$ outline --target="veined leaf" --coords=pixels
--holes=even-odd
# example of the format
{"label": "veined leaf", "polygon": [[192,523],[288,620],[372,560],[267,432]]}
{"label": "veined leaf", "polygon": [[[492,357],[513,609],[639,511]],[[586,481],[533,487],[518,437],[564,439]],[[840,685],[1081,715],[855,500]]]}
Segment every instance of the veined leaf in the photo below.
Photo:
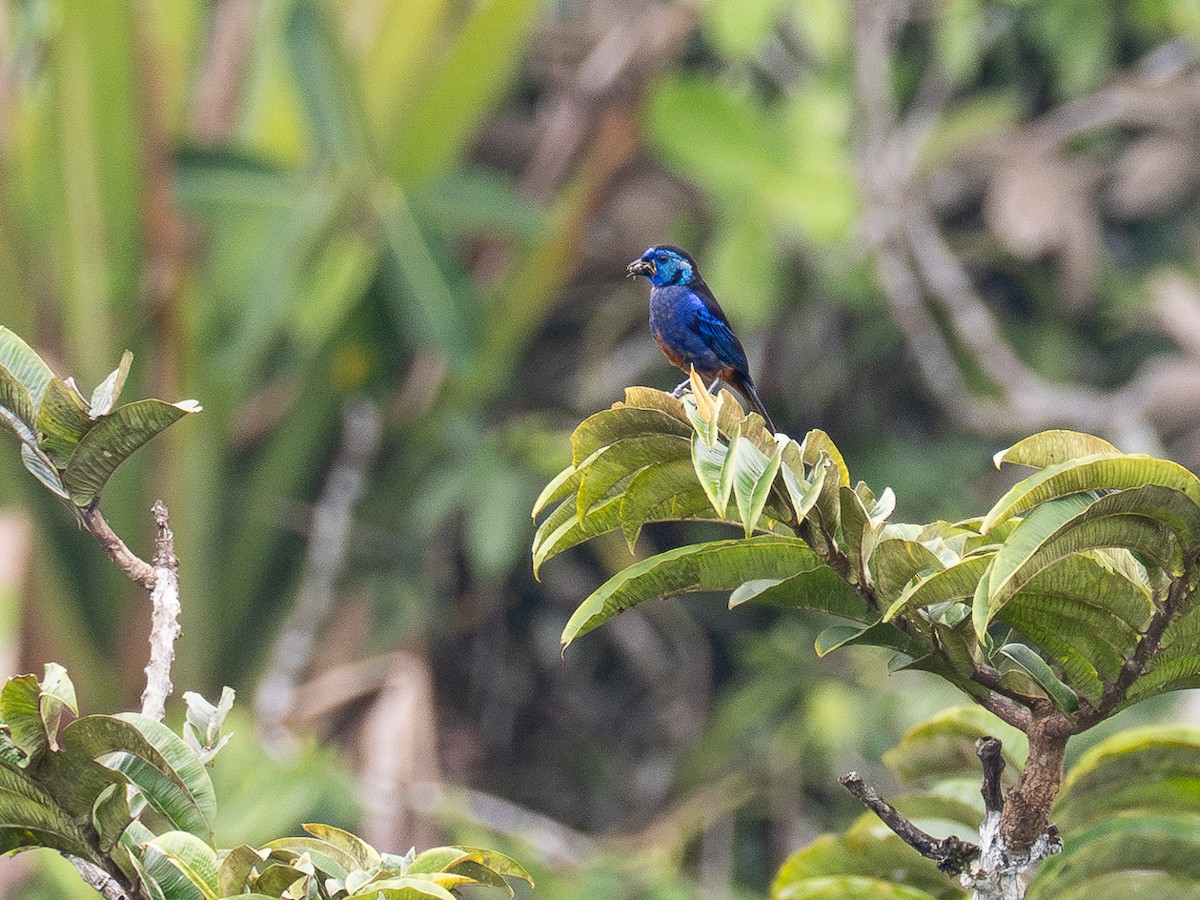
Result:
{"label": "veined leaf", "polygon": [[[922,573],[935,573],[944,567],[937,555],[922,543],[912,540],[886,539],[879,541],[869,560],[877,595],[881,601],[895,603],[913,579]],[[889,618],[893,615],[889,609]]]}
{"label": "veined leaf", "polygon": [[644,523],[655,521],[680,520],[695,517],[706,510],[715,515],[707,495],[697,479],[691,458],[684,458],[646,467],[631,479],[621,495],[619,518],[631,553]]}
{"label": "veined leaf", "polygon": [[1009,643],[1000,648],[1002,678],[1000,682],[1004,683],[1004,676],[1014,668],[1027,675],[1034,681],[1039,689],[1060,709],[1070,714],[1078,710],[1079,702],[1078,696],[1058,678],[1049,665],[1032,648],[1020,643]]}
{"label": "veined leaf", "polygon": [[1174,462],[1136,454],[1097,454],[1049,466],[1018,483],[997,502],[982,522],[981,529],[985,533],[1000,522],[1053,499],[1088,491],[1122,490],[1157,485],[1178,491],[1200,505],[1200,480],[1190,471]]}
{"label": "veined leaf", "polygon": [[693,431],[688,424],[669,414],[658,410],[628,407],[621,405],[594,414],[583,421],[575,430],[571,438],[573,453],[572,464],[578,466],[596,451],[625,439],[644,436],[673,435],[690,439]]}
{"label": "veined leaf", "polygon": [[28,389],[10,372],[0,365],[0,424],[8,428],[23,444],[36,445],[35,422],[35,407]]}
{"label": "veined leaf", "polygon": [[54,798],[30,778],[26,772],[0,761],[0,853],[23,847],[44,846],[64,852],[87,857],[89,853],[87,836],[76,822],[62,810]]}
{"label": "veined leaf", "polygon": [[921,655],[923,648],[893,625],[881,621],[865,626],[834,625],[823,629],[814,642],[814,649],[819,658],[845,646],[860,645],[882,647],[891,649],[910,657],[915,657]]}
{"label": "veined leaf", "polygon": [[431,875],[410,877],[404,876],[372,882],[363,890],[349,895],[346,900],[420,900],[424,897],[431,897],[437,900],[456,900],[450,891],[433,880]]}
{"label": "veined leaf", "polygon": [[1193,727],[1157,725],[1121,731],[1087,751],[1067,773],[1060,797],[1054,808],[1054,821],[1065,829],[1076,829],[1127,811],[1168,813],[1195,811],[1200,791],[1200,730]]}
{"label": "veined leaf", "polygon": [[9,678],[0,691],[0,716],[7,727],[13,744],[25,754],[26,760],[21,764],[26,765],[30,759],[49,749],[49,740],[40,709],[40,685],[34,675],[28,674]]}
{"label": "veined leaf", "polygon": [[850,487],[851,482],[848,468],[841,453],[827,433],[819,429],[813,429],[807,433],[801,445],[803,461],[807,465],[811,467],[817,466],[820,462],[822,455],[832,461],[837,474],[837,486]]}
{"label": "veined leaf", "polygon": [[815,568],[783,578],[760,578],[742,583],[731,594],[729,600],[730,610],[750,601],[770,605],[817,610],[862,622],[868,622],[872,614],[865,601],[826,565],[820,563]]}
{"label": "veined leaf", "polygon": [[784,485],[793,508],[797,521],[803,521],[820,497],[827,473],[832,466],[820,466],[813,469],[811,480],[805,481],[802,474],[802,465],[799,473],[788,463],[789,447],[798,447],[793,440],[784,445],[781,454],[783,464],[780,469]]}
{"label": "veined leaf", "polygon": [[614,486],[648,466],[676,459],[687,459],[689,455],[689,443],[685,438],[669,435],[648,435],[625,439],[591,455],[578,469],[582,474],[577,493],[577,515],[582,519],[595,503],[607,496]]}
{"label": "veined leaf", "polygon": [[99,494],[118,465],[148,441],[187,414],[199,412],[202,408],[192,400],[173,404],[154,399],[147,399],[123,405],[96,423],[78,443],[67,462],[63,474],[63,483],[78,506],[87,506]]}
{"label": "veined leaf", "polygon": [[331,844],[354,859],[360,869],[367,870],[380,865],[381,859],[377,850],[364,840],[353,834],[337,827],[323,824],[309,823],[302,826],[304,830],[314,837]]}
{"label": "veined leaf", "polygon": [[60,468],[66,468],[63,464],[70,456],[80,441],[93,425],[85,403],[73,386],[54,376],[49,382],[37,411],[35,422],[39,448]]}
{"label": "veined leaf", "polygon": [[1098,499],[1089,494],[1073,494],[1045,502],[1029,513],[997,553],[985,579],[981,580],[974,607],[975,630],[982,637],[991,621],[1007,601],[1039,572],[1065,557],[1098,548],[1119,547],[1135,550],[1165,567],[1173,565],[1172,559],[1178,557],[1178,543],[1165,525],[1136,511],[1142,509],[1143,488],[1106,495]]}
{"label": "veined leaf", "polygon": [[[923,577],[917,576],[906,585],[884,615],[884,620],[888,622],[907,609],[927,607],[937,603],[953,600],[968,600],[973,597],[981,578],[990,565],[993,555],[989,553],[966,558],[954,565],[939,571],[934,571]],[[903,544],[910,547],[913,543],[895,541],[880,543],[880,550],[887,544]],[[914,545],[923,548],[921,544]]]}
{"label": "veined leaf", "polygon": [[641,386],[625,387],[624,400],[615,404],[613,408],[632,408],[661,411],[686,425],[690,422],[684,407],[684,402],[669,393],[655,389]]}
{"label": "veined leaf", "polygon": [[[266,859],[268,851],[260,851],[248,845],[243,844],[229,850],[221,861],[218,872],[218,890],[221,897],[241,895],[248,879],[255,867]],[[314,854],[314,862],[318,858]]]}
{"label": "veined leaf", "polygon": [[813,569],[820,565],[819,558],[802,540],[782,536],[762,535],[746,539],[717,541],[677,548],[636,563],[614,576],[582,602],[565,627],[562,638],[564,646],[621,612],[648,600],[680,593],[699,591],[730,591],[752,578],[782,578]]}
{"label": "veined leaf", "polygon": [[53,493],[63,499],[69,499],[70,495],[63,484],[57,469],[48,457],[39,449],[34,444],[21,444],[20,454],[23,465],[41,484]]}
{"label": "veined leaf", "polygon": [[614,529],[620,524],[621,496],[616,496],[594,506],[581,521],[578,516],[575,498],[567,498],[541,523],[535,535],[532,551],[533,559],[533,569],[535,577],[543,564],[555,555],[578,544]]}
{"label": "veined leaf", "polygon": [[[48,365],[40,357],[23,339],[6,327],[0,325],[0,365],[18,381],[26,390],[30,397],[33,411],[40,406],[44,393],[50,381],[54,376]],[[31,413],[26,423],[32,425],[34,417]]]}
{"label": "veined leaf", "polygon": [[1004,463],[1008,463],[1041,469],[1078,459],[1099,454],[1120,454],[1118,448],[1103,439],[1088,434],[1065,430],[1048,430],[1025,438],[1010,447],[995,454],[993,460],[997,469]]}
{"label": "veined leaf", "polygon": [[[145,800],[177,828],[210,840],[215,809],[215,797],[208,773],[179,737],[157,721],[130,712],[116,716],[88,716],[74,722],[64,730],[63,739],[72,754],[92,760],[106,758],[105,765],[121,773],[136,786]],[[153,733],[153,741],[147,732]]]}
{"label": "veined leaf", "polygon": [[761,452],[751,441],[743,439],[732,445],[731,457],[726,464],[732,469],[733,492],[746,537],[750,537],[757,525],[769,498],[772,486],[781,464],[781,448],[776,447],[776,452],[769,457]]}
{"label": "veined leaf", "polygon": [[[358,868],[356,861],[345,851],[327,842],[311,837],[285,837],[268,842],[263,849],[273,851],[274,855],[282,852],[294,855],[296,859],[303,855],[307,855],[315,867],[328,876],[344,881],[349,872]],[[251,850],[253,860],[245,853],[240,865],[254,866],[262,858],[251,848],[246,848]],[[231,871],[230,880],[237,873]]]}
{"label": "veined leaf", "polygon": [[717,515],[724,518],[733,487],[734,466],[729,463],[740,438],[740,433],[735,430],[728,445],[718,442],[710,447],[698,432],[692,438],[692,458],[695,474],[699,481]]}
{"label": "veined leaf", "polygon": [[1160,873],[1190,879],[1200,878],[1200,815],[1119,815],[1072,834],[1063,851],[1043,863],[1029,889],[1028,900],[1060,900],[1064,895],[1102,876],[1121,872]]}
{"label": "veined leaf", "polygon": [[218,867],[216,853],[209,844],[192,834],[184,831],[170,831],[156,837],[149,843],[147,850],[154,849],[162,853],[190,882],[201,890],[205,897],[213,900],[217,897],[218,881]]}

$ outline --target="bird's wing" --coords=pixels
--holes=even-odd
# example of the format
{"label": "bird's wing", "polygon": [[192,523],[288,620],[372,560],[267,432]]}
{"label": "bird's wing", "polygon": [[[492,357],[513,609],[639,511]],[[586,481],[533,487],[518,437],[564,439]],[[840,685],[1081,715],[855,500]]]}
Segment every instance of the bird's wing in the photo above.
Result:
{"label": "bird's wing", "polygon": [[728,323],[720,307],[710,293],[706,290],[693,292],[700,302],[694,305],[693,314],[689,319],[689,327],[700,336],[707,346],[715,352],[720,360],[739,372],[747,372],[748,363],[744,348]]}

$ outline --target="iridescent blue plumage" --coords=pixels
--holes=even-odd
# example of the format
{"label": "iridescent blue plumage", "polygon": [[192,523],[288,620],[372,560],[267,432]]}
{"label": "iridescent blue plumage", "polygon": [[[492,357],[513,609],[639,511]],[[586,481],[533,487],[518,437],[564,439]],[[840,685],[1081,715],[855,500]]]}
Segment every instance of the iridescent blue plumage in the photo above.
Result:
{"label": "iridescent blue plumage", "polygon": [[[650,306],[650,329],[669,361],[687,373],[691,366],[715,388],[717,382],[724,382],[739,392],[750,407],[761,416],[773,432],[774,426],[758,395],[750,375],[745,350],[731,328],[723,311],[701,276],[694,260],[685,250],[669,245],[651,246],[627,268],[628,275],[644,275],[651,283]],[[686,380],[675,391],[679,394],[689,385]]]}

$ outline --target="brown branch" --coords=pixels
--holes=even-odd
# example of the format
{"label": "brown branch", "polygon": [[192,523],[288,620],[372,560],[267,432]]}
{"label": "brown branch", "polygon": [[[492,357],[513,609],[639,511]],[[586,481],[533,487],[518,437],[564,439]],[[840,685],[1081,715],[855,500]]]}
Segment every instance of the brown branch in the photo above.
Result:
{"label": "brown branch", "polygon": [[156,577],[154,567],[133,553],[109,526],[96,506],[80,509],[80,518],[85,530],[92,534],[112,561],[122,570],[126,576],[149,591],[153,589]]}
{"label": "brown branch", "polygon": [[143,896],[133,885],[129,883],[118,873],[111,873],[91,862],[80,857],[65,854],[67,859],[73,864],[83,880],[106,900],[134,900]]}
{"label": "brown branch", "polygon": [[1003,808],[1003,796],[1001,788],[1001,777],[1006,764],[1002,754],[1002,744],[1000,740],[989,736],[978,738],[975,744],[977,753],[983,768],[983,778],[981,791],[987,812],[1000,812]]}
{"label": "brown branch", "polygon": [[937,839],[920,829],[879,794],[876,788],[864,781],[858,773],[852,772],[838,778],[839,782],[873,812],[899,837],[922,855],[935,861],[941,871],[953,874],[961,873],[969,862],[979,856],[980,847],[952,835],[944,839]]}
{"label": "brown branch", "polygon": [[1035,717],[1028,730],[1029,748],[1025,770],[1007,796],[999,822],[999,833],[1005,853],[1014,856],[1031,855],[1035,844],[1045,839],[1050,832],[1048,820],[1050,808],[1061,790],[1064,758],[1068,739],[1073,732],[1072,725],[1061,712],[1056,711]]}

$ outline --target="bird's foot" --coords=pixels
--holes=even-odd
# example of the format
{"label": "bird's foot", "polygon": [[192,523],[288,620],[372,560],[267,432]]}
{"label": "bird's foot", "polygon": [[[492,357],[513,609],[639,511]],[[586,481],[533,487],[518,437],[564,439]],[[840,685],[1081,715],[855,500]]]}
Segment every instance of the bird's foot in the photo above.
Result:
{"label": "bird's foot", "polygon": [[690,383],[690,379],[685,379],[672,391],[671,396],[676,399],[681,398],[686,393],[690,391],[691,384]]}

